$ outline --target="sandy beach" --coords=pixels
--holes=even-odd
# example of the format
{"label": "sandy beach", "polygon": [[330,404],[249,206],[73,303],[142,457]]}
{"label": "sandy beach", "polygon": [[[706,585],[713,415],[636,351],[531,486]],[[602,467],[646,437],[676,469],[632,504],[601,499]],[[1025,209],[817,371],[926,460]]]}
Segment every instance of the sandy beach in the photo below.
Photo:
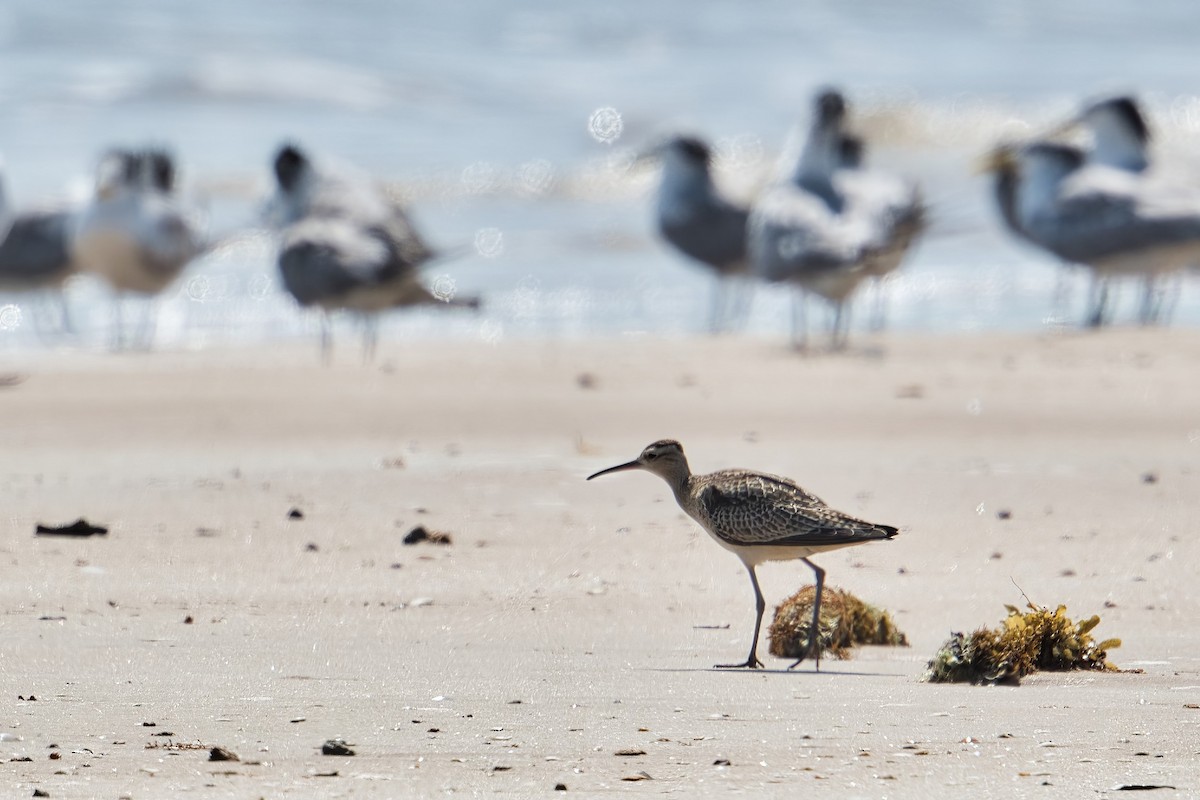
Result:
{"label": "sandy beach", "polygon": [[[892,336],[845,356],[797,357],[777,341],[757,338],[385,343],[375,366],[363,367],[350,345],[325,369],[309,342],[279,347],[132,355],[31,353],[0,366],[4,507],[0,548],[0,753],[4,796],[57,798],[557,796],[639,794],[925,798],[1126,796],[1119,786],[1164,786],[1153,797],[1200,797],[1200,602],[1194,522],[1200,488],[1200,332],[1117,330],[1097,334]],[[647,442],[679,438],[696,472],[738,466],[788,475],[841,510],[902,528],[898,539],[818,556],[830,582],[891,611],[913,646],[861,649],[851,661],[824,660],[820,674],[768,656],[765,671],[717,671],[711,665],[745,657],[754,605],[743,567],[680,512],[662,481],[638,472],[584,482],[591,471],[632,459]],[[1023,593],[1040,605],[1066,604],[1073,617],[1103,616],[1095,634],[1124,640],[1109,657],[1129,673],[1043,673],[1014,688],[922,684],[924,664],[950,632],[997,624]],[[760,568],[769,610],[812,578],[801,562]],[[111,529],[91,538],[34,536],[35,527],[83,518]],[[450,534],[451,545],[402,543],[416,525]],[[357,755],[322,756],[321,743],[340,736]],[[241,761],[209,762],[212,746],[230,749]]]}

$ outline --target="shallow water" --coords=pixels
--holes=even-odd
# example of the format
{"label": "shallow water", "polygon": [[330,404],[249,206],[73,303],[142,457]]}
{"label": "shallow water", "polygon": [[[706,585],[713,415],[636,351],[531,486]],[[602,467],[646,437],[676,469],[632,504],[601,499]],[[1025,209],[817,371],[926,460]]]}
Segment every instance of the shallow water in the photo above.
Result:
{"label": "shallow water", "polygon": [[[942,332],[983,329],[1030,330],[1079,319],[1084,299],[1082,278],[1069,276],[1059,292],[1060,270],[1049,258],[1013,243],[999,230],[984,180],[972,173],[973,160],[999,135],[1051,123],[1100,91],[1135,89],[1147,100],[1163,156],[1182,161],[1181,175],[1200,174],[1200,103],[1193,93],[1200,66],[1189,3],[1003,2],[978,11],[957,2],[762,3],[751,8],[696,2],[561,4],[545,2],[402,4],[383,2],[252,4],[222,0],[201,4],[17,0],[0,11],[0,133],[10,191],[23,204],[86,192],[95,155],[113,143],[165,142],[181,156],[189,188],[222,234],[255,222],[269,182],[268,158],[285,138],[359,165],[407,197],[422,231],[434,245],[466,248],[472,255],[430,267],[430,281],[486,300],[483,313],[427,312],[391,315],[383,337],[566,336],[633,331],[688,333],[704,328],[711,283],[653,237],[649,204],[655,175],[630,168],[630,154],[665,132],[688,129],[715,140],[724,156],[719,177],[736,195],[751,196],[817,86],[834,81],[847,91],[872,148],[870,161],[921,179],[938,221],[890,287],[893,328]],[[158,342],[175,347],[313,336],[316,322],[278,291],[269,236],[249,232],[194,265],[158,304]],[[62,337],[27,296],[5,296],[0,347],[32,347],[50,343],[103,347],[112,315],[107,292],[88,278],[78,278],[67,292],[79,335]],[[769,288],[758,293],[749,329],[784,335],[789,311],[786,292]],[[1188,284],[1176,312],[1177,325],[1200,322],[1200,291]],[[1133,316],[1131,286],[1118,317]]]}

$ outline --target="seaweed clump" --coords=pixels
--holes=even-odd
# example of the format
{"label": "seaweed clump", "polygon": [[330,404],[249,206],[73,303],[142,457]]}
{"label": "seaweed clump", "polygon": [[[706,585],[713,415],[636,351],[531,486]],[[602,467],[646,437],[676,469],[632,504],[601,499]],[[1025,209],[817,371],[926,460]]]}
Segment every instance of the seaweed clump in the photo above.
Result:
{"label": "seaweed clump", "polygon": [[[842,660],[850,657],[850,649],[857,644],[908,646],[907,636],[898,629],[889,613],[866,603],[852,594],[839,588],[826,586],[823,590],[819,622],[819,643],[821,652]],[[769,631],[770,642],[769,652],[777,657],[800,658],[808,655],[809,640],[816,586],[809,585],[804,587],[777,607]]]}
{"label": "seaweed clump", "polygon": [[1066,615],[1066,606],[1060,605],[1053,612],[1030,603],[1026,612],[1007,604],[1008,615],[998,628],[981,628],[970,634],[955,633],[942,645],[929,663],[923,680],[930,682],[1018,683],[1020,679],[1037,671],[1094,670],[1118,671],[1117,667],[1107,660],[1107,651],[1120,646],[1120,639],[1112,638],[1097,642],[1090,633],[1101,622],[1098,615],[1076,622]]}

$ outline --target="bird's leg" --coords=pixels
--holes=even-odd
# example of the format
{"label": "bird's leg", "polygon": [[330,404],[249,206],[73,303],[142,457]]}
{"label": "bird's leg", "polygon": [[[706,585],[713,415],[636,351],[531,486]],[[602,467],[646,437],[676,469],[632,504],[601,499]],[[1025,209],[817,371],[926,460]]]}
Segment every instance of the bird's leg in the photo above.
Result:
{"label": "bird's leg", "polygon": [[723,275],[718,275],[713,283],[708,333],[713,334],[723,333],[725,319],[728,313],[726,309],[728,303],[729,287],[728,283],[729,278]]}
{"label": "bird's leg", "polygon": [[362,318],[363,330],[363,361],[364,365],[370,364],[374,361],[376,353],[378,341],[378,337],[377,316],[369,314],[364,314]]}
{"label": "bird's leg", "polygon": [[1143,289],[1142,300],[1139,312],[1139,323],[1144,326],[1152,325],[1156,320],[1158,311],[1159,277],[1147,274],[1143,279]]}
{"label": "bird's leg", "polygon": [[142,309],[137,330],[131,342],[132,346],[139,350],[146,351],[151,350],[156,331],[158,304],[156,298],[141,298]]}
{"label": "bird's leg", "polygon": [[846,309],[846,300],[835,302],[833,314],[831,344],[831,350],[838,351],[844,349],[848,341],[848,337],[849,315]]}
{"label": "bird's leg", "polygon": [[1156,300],[1155,318],[1154,322],[1166,325],[1170,323],[1175,308],[1178,302],[1183,282],[1184,272],[1177,271],[1172,275],[1168,277],[1166,285],[1159,289]]}
{"label": "bird's leg", "polygon": [[736,306],[734,315],[733,326],[739,329],[744,329],[748,320],[753,301],[755,288],[754,284],[747,276],[738,276],[733,279],[736,290]]}
{"label": "bird's leg", "polygon": [[821,650],[819,621],[820,617],[820,610],[825,571],[807,558],[800,559],[813,569],[816,577],[816,581],[813,612],[809,636],[808,653],[789,666],[789,670],[795,668],[807,657],[812,656],[815,661],[815,671],[819,672],[820,654]]}
{"label": "bird's leg", "polygon": [[68,335],[74,335],[76,331],[70,313],[69,306],[64,288],[60,287],[57,292],[57,296],[61,312],[60,316],[62,332]]}
{"label": "bird's leg", "polygon": [[1057,278],[1051,299],[1051,310],[1053,314],[1064,318],[1068,316],[1071,282],[1074,271],[1071,265],[1064,263],[1057,273]]}
{"label": "bird's leg", "polygon": [[806,294],[802,288],[796,287],[793,291],[791,322],[792,345],[795,350],[802,351],[807,349],[807,325],[805,315]]}
{"label": "bird's leg", "polygon": [[1108,278],[1097,275],[1093,280],[1092,291],[1093,304],[1087,323],[1087,327],[1098,328],[1106,325],[1106,309],[1108,298]]}
{"label": "bird's leg", "polygon": [[123,326],[123,317],[122,306],[124,299],[123,293],[118,291],[114,296],[113,301],[113,310],[112,335],[111,347],[114,352],[118,352],[122,350],[124,345]]}
{"label": "bird's leg", "polygon": [[747,660],[743,663],[714,665],[714,668],[722,669],[745,668],[755,669],[764,666],[757,656],[757,646],[761,623],[765,609],[765,601],[758,583],[754,566],[746,564],[755,594],[756,602],[756,619],[750,651]]}
{"label": "bird's leg", "polygon": [[322,309],[320,319],[320,348],[322,364],[329,367],[332,357],[332,337],[331,320],[327,311]]}
{"label": "bird's leg", "polygon": [[877,277],[872,281],[873,299],[869,328],[872,332],[882,332],[886,327],[887,298],[885,290],[885,277]]}

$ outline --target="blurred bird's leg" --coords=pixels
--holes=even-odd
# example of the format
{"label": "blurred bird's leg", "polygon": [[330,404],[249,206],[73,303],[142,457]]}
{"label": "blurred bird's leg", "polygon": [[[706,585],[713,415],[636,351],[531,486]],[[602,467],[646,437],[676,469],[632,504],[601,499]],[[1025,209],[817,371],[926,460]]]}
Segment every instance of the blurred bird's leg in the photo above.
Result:
{"label": "blurred bird's leg", "polygon": [[60,319],[61,329],[64,334],[73,336],[77,333],[70,313],[70,308],[65,291],[65,287],[61,287],[56,291],[56,295],[60,309]]}
{"label": "blurred bird's leg", "polygon": [[363,338],[363,361],[364,365],[370,364],[374,362],[377,350],[378,340],[378,316],[375,314],[364,313],[362,316]]}
{"label": "blurred bird's leg", "polygon": [[1166,325],[1170,324],[1182,293],[1185,274],[1181,269],[1166,278],[1167,283],[1165,287],[1160,288],[1156,310],[1155,322]]}
{"label": "blurred bird's leg", "polygon": [[871,310],[868,324],[871,331],[880,332],[886,329],[887,303],[887,279],[884,275],[873,279],[871,288],[872,296]]}
{"label": "blurred bird's leg", "polygon": [[1109,285],[1109,279],[1105,276],[1094,274],[1089,299],[1089,312],[1085,323],[1086,327],[1097,328],[1105,326],[1108,301]]}
{"label": "blurred bird's leg", "polygon": [[708,326],[708,333],[716,335],[722,332],[724,321],[728,290],[727,282],[728,278],[722,275],[717,275],[712,285]]}
{"label": "blurred bird's leg", "polygon": [[831,350],[836,351],[844,350],[848,342],[849,312],[847,300],[838,300],[833,305],[831,332]]}
{"label": "blurred bird's leg", "polygon": [[131,340],[131,346],[142,351],[152,351],[156,333],[158,310],[158,300],[154,297],[138,298],[141,306],[140,319],[134,336]]}
{"label": "blurred bird's leg", "polygon": [[1070,286],[1073,270],[1070,265],[1062,264],[1058,272],[1051,298],[1051,313],[1056,317],[1064,319],[1068,317],[1068,312],[1070,301]]}
{"label": "blurred bird's leg", "polygon": [[807,325],[805,313],[806,293],[804,289],[798,286],[793,288],[793,294],[791,310],[791,342],[794,349],[803,351],[807,349]]}
{"label": "blurred bird's leg", "polygon": [[747,326],[756,288],[755,283],[750,277],[743,275],[738,275],[731,278],[733,283],[734,297],[731,325],[731,330],[744,330]]}
{"label": "blurred bird's leg", "polygon": [[1138,313],[1138,321],[1141,326],[1148,326],[1154,324],[1159,299],[1158,295],[1159,289],[1158,283],[1160,277],[1152,275],[1147,275],[1142,278],[1142,295]]}
{"label": "blurred bird's leg", "polygon": [[331,363],[333,347],[332,336],[332,327],[329,312],[323,308],[320,313],[320,352],[322,364],[328,367]]}
{"label": "blurred bird's leg", "polygon": [[110,347],[115,352],[120,352],[124,347],[123,314],[122,306],[124,301],[124,297],[122,292],[116,291],[113,297],[113,315]]}
{"label": "blurred bird's leg", "polygon": [[1181,291],[1182,273],[1176,273],[1146,276],[1144,280],[1142,304],[1139,315],[1139,322],[1144,325],[1167,324]]}

